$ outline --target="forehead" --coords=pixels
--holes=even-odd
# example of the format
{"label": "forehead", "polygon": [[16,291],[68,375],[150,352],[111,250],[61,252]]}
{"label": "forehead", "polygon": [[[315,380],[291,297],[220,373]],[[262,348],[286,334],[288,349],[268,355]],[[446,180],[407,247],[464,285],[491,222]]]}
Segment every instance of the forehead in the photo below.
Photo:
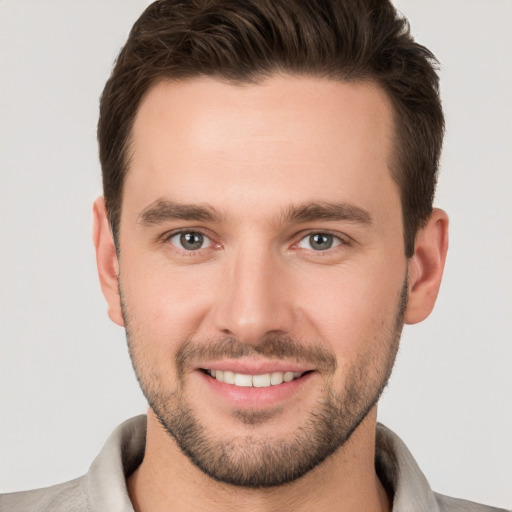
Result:
{"label": "forehead", "polygon": [[283,206],[283,202],[313,200],[374,202],[375,188],[381,186],[380,193],[396,195],[396,189],[389,170],[393,133],[392,111],[385,93],[374,84],[363,82],[351,83],[321,78],[285,75],[268,78],[258,84],[238,85],[210,78],[158,83],[150,90],[141,103],[133,126],[130,166],[124,188],[140,209],[163,196],[191,203],[201,201],[229,207],[234,197],[238,202],[232,207],[253,206],[264,198],[267,205]]}

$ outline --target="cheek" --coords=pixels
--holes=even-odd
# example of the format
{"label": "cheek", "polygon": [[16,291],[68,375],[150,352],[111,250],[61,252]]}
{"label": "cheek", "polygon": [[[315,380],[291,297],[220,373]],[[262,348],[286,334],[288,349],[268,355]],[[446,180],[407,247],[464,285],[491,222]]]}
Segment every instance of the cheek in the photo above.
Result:
{"label": "cheek", "polygon": [[191,285],[190,279],[181,280],[178,274],[166,272],[151,272],[147,267],[139,272],[125,272],[126,280],[121,270],[121,285],[125,304],[126,326],[130,341],[130,349],[138,377],[143,383],[143,388],[152,393],[172,393],[181,386],[176,369],[176,353],[184,342],[193,337],[199,328],[205,307],[202,293],[198,292],[197,287]]}
{"label": "cheek", "polygon": [[[185,341],[195,333],[208,308],[209,298],[212,289],[211,278],[206,271],[199,271],[197,267],[186,267],[178,269],[166,265],[154,264],[147,260],[143,264],[130,267],[128,258],[126,264],[121,266],[121,284],[124,299],[132,325],[146,338],[150,338],[152,343],[175,348],[176,341]],[[145,261],[141,259],[133,258],[134,261]]]}
{"label": "cheek", "polygon": [[351,272],[332,272],[330,278],[324,281],[324,287],[312,286],[302,289],[302,313],[320,337],[337,356],[340,362],[354,360],[361,351],[369,349],[383,337],[387,337],[394,329],[403,279],[399,275],[382,277],[382,273],[360,272],[355,270]]}

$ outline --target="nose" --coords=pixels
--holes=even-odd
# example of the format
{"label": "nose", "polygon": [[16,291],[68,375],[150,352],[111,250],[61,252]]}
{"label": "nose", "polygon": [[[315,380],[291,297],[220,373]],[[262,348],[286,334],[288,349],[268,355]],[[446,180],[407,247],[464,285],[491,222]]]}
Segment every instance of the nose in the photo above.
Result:
{"label": "nose", "polygon": [[291,295],[291,282],[286,268],[286,264],[270,251],[246,248],[238,250],[227,259],[223,273],[224,279],[218,291],[216,304],[214,308],[214,319],[216,330],[224,335],[233,336],[245,343],[255,345],[269,335],[277,335],[290,334],[294,320],[294,307]]}

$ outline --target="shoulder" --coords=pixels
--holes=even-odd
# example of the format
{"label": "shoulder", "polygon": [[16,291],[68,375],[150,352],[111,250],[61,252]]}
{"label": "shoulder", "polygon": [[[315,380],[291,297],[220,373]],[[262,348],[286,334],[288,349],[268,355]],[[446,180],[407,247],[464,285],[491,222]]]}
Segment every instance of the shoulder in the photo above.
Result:
{"label": "shoulder", "polygon": [[65,512],[79,512],[88,510],[87,499],[87,494],[85,490],[84,483],[85,477],[81,477],[70,481],[49,487],[26,491],[9,493],[0,495],[0,512]]}
{"label": "shoulder", "polygon": [[505,509],[493,507],[469,501],[450,497],[436,493],[435,496],[440,512],[507,512]]}
{"label": "shoulder", "polygon": [[419,512],[508,512],[504,509],[492,507],[461,499],[454,498],[433,492],[425,476],[422,472],[408,449],[400,438],[393,431],[378,423],[376,441],[376,470],[381,481],[393,496],[393,512],[408,512],[413,510]]}

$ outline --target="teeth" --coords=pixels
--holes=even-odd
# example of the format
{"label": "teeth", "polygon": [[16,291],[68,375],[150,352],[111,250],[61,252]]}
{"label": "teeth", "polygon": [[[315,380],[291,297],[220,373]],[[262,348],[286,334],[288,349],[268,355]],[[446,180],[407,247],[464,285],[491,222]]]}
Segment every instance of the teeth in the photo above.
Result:
{"label": "teeth", "polygon": [[273,372],[270,376],[271,385],[278,385],[283,383],[284,379],[284,373],[282,372]]}
{"label": "teeth", "polygon": [[208,374],[220,382],[242,387],[256,387],[260,388],[273,386],[282,384],[284,382],[289,382],[302,376],[302,372],[276,372],[264,374],[254,375],[239,374],[231,371],[213,370],[209,370]]}
{"label": "teeth", "polygon": [[223,374],[223,379],[222,381],[228,384],[235,384],[235,376],[234,372],[228,371],[224,371]]}
{"label": "teeth", "polygon": [[284,382],[289,382],[293,380],[294,378],[294,373],[292,372],[285,372],[283,378]]}
{"label": "teeth", "polygon": [[251,375],[238,374],[235,374],[234,383],[236,386],[247,387],[252,387],[253,381],[253,379]]}
{"label": "teeth", "polygon": [[256,375],[252,376],[252,385],[255,387],[269,387],[271,384],[271,378],[270,374],[264,374],[262,375]]}

